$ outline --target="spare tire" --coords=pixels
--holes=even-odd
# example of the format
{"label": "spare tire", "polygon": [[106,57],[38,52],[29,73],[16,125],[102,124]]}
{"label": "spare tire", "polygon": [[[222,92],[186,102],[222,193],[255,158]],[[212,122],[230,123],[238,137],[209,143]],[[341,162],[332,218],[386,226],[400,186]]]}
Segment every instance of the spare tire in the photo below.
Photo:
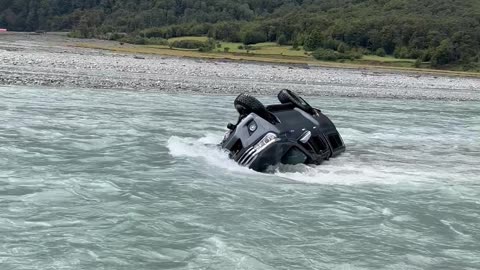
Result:
{"label": "spare tire", "polygon": [[287,103],[291,103],[295,105],[298,108],[306,112],[311,114],[315,114],[315,112],[314,108],[310,105],[301,97],[296,94],[292,91],[287,89],[284,89],[279,92],[278,96],[277,96],[279,101],[283,104]]}
{"label": "spare tire", "polygon": [[234,101],[234,105],[237,111],[240,115],[245,116],[251,113],[254,113],[270,122],[275,122],[276,118],[272,115],[260,101],[254,97],[247,94],[240,94]]}

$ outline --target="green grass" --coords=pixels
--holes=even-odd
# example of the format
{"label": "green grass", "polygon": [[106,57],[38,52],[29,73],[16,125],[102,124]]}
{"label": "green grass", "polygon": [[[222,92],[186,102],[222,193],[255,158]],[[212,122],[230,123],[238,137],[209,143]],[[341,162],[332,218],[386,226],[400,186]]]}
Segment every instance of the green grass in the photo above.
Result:
{"label": "green grass", "polygon": [[[261,55],[268,55],[280,57],[284,56],[287,57],[300,57],[304,58],[308,57],[303,49],[299,50],[293,50],[291,46],[281,46],[273,42],[268,42],[260,43],[252,45],[253,49],[247,51],[246,49],[239,49],[239,47],[245,45],[242,43],[228,42],[224,42],[220,42],[220,47],[215,48],[213,52],[220,53],[225,53],[225,48],[229,48],[229,53],[238,54]],[[201,36],[186,36],[182,37],[171,38],[167,41],[172,42],[182,40],[188,40],[207,41],[209,37]],[[151,48],[165,48],[168,46],[148,46]]]}
{"label": "green grass", "polygon": [[413,63],[416,61],[413,59],[398,59],[391,56],[379,57],[381,56],[371,55],[364,55],[361,60],[367,61],[371,61],[387,63],[393,63],[404,62]]}
{"label": "green grass", "polygon": [[[365,55],[360,59],[356,59],[358,60],[353,61],[353,63],[372,65],[392,66],[393,67],[413,68],[416,60],[414,59],[401,59],[395,58],[392,56],[388,56],[382,57],[374,55]],[[422,62],[421,67],[428,67],[428,63],[423,63]]]}
{"label": "green grass", "polygon": [[251,55],[266,55],[282,57],[282,56],[289,57],[297,57],[308,58],[308,57],[303,50],[293,50],[291,46],[282,46],[272,42],[255,44],[250,46],[254,48],[247,51],[246,49],[239,49],[239,46],[245,46],[241,43],[225,42],[220,42],[221,47],[214,50],[217,52],[224,52],[224,48],[229,48],[229,53],[237,53],[246,54],[247,52]]}
{"label": "green grass", "polygon": [[171,42],[183,40],[193,40],[200,41],[205,42],[203,41],[208,41],[208,37],[202,36],[184,36],[182,37],[177,37],[168,39],[168,42]]}

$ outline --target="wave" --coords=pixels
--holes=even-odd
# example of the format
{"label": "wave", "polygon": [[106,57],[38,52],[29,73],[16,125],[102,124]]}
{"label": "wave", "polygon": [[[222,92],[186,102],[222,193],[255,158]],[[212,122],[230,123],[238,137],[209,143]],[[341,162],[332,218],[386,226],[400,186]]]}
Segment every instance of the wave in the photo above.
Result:
{"label": "wave", "polygon": [[[269,168],[267,172],[275,176],[285,179],[311,184],[349,185],[362,184],[394,184],[417,180],[422,177],[412,172],[408,174],[400,168],[391,167],[380,164],[372,164],[366,165],[366,163],[358,160],[358,156],[348,152],[337,158],[326,161],[320,165],[281,165]],[[228,153],[219,148],[216,144],[221,140],[221,135],[211,133],[199,138],[171,136],[167,143],[167,147],[171,156],[178,158],[193,158],[200,159],[212,166],[244,174],[260,174],[245,167],[239,165],[228,157]]]}

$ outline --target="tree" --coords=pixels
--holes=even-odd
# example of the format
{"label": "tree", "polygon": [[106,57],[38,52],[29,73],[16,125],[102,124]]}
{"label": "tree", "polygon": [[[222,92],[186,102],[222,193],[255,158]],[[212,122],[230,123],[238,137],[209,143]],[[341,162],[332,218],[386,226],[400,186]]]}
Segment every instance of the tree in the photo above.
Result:
{"label": "tree", "polygon": [[307,36],[304,41],[304,49],[307,51],[313,51],[322,46],[322,36],[320,31],[316,30],[314,31],[313,31],[308,35]]}
{"label": "tree", "polygon": [[347,45],[346,44],[342,42],[343,43],[340,43],[337,47],[337,51],[341,53],[345,53],[348,49]]}
{"label": "tree", "polygon": [[403,47],[397,47],[394,52],[393,54],[395,58],[405,59],[406,58],[410,58],[410,55],[407,47],[401,46]]}
{"label": "tree", "polygon": [[26,20],[26,30],[31,31],[35,31],[38,27],[38,1],[34,0],[31,0],[29,4],[29,8],[28,13]]}
{"label": "tree", "polygon": [[440,44],[433,52],[431,59],[431,66],[434,67],[438,67],[451,63],[454,59],[453,55],[454,51],[453,50],[453,46],[450,39],[444,39],[444,40],[440,42]]}
{"label": "tree", "polygon": [[213,37],[218,40],[223,40],[233,42],[237,42],[241,40],[240,36],[239,35],[240,27],[238,24],[231,22],[220,22],[213,27],[214,32]]}
{"label": "tree", "polygon": [[294,39],[292,46],[294,50],[298,50],[300,45],[299,46],[299,42],[298,39]]}
{"label": "tree", "polygon": [[380,48],[375,51],[375,55],[382,57],[385,57],[386,55],[386,53],[384,49],[382,48]]}
{"label": "tree", "polygon": [[286,45],[288,41],[287,40],[286,36],[283,34],[281,34],[277,40],[277,44],[282,45]]}
{"label": "tree", "polygon": [[267,40],[266,34],[260,31],[256,30],[249,30],[251,31],[246,31],[243,35],[243,43],[246,45],[254,44],[264,42],[268,41]]}

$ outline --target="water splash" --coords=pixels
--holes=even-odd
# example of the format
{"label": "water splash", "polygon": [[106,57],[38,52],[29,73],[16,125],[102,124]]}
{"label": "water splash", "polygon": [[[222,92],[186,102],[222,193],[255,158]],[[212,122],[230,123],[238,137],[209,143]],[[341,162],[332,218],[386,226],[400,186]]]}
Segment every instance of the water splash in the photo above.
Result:
{"label": "water splash", "polygon": [[239,165],[227,156],[229,154],[216,145],[220,140],[218,136],[214,134],[208,134],[205,136],[200,138],[186,137],[181,137],[173,136],[168,139],[167,143],[167,147],[171,156],[176,157],[180,157],[199,158],[205,161],[207,164],[232,171],[247,173],[252,173],[253,171]]}
{"label": "water splash", "polygon": [[[318,184],[349,185],[374,183],[379,184],[392,184],[403,183],[407,181],[412,181],[411,176],[397,168],[389,167],[380,165],[376,166],[372,164],[368,166],[355,160],[355,155],[347,153],[339,157],[325,162],[320,165],[306,165],[302,164],[296,165],[280,165],[270,167],[266,172],[285,179],[312,184]],[[219,148],[216,144],[221,140],[221,135],[210,133],[201,138],[171,136],[166,145],[171,156],[178,158],[184,157],[200,159],[207,163],[208,165],[231,171],[246,173],[256,173],[251,170],[238,164],[228,157],[228,153]]]}

